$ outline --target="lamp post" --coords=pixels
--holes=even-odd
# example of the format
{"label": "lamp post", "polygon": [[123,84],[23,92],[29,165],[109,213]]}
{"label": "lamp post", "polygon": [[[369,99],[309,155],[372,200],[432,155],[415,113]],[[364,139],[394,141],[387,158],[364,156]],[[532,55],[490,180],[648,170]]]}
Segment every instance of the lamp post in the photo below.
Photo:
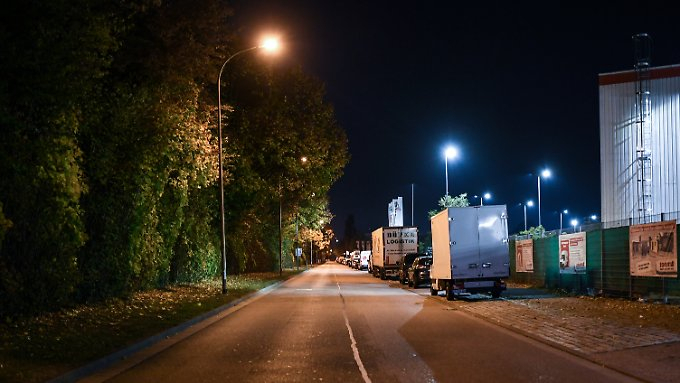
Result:
{"label": "lamp post", "polygon": [[544,169],[541,173],[537,178],[538,190],[538,225],[542,227],[541,216],[541,175],[543,178],[547,178],[551,177],[551,173],[549,169]]}
{"label": "lamp post", "polygon": [[559,213],[560,221],[560,227],[559,234],[563,233],[562,232],[563,226],[563,214],[568,214],[568,210],[566,209]]}
{"label": "lamp post", "polygon": [[483,206],[483,200],[486,198],[488,201],[491,197],[491,194],[489,193],[484,193],[484,194],[480,196],[480,206]]}
{"label": "lamp post", "polygon": [[527,212],[526,210],[527,206],[532,207],[533,207],[533,202],[534,201],[530,200],[526,202],[523,207],[524,209],[524,231],[527,231]]}
{"label": "lamp post", "polygon": [[220,210],[221,232],[221,240],[222,272],[222,293],[227,294],[226,279],[227,274],[226,251],[225,220],[224,193],[223,164],[223,141],[221,117],[221,77],[225,67],[233,58],[243,53],[259,49],[264,49],[268,51],[275,51],[278,47],[278,41],[273,39],[267,39],[260,45],[244,49],[233,54],[225,61],[221,67],[218,77],[217,85],[218,95],[218,167],[220,191]]}
{"label": "lamp post", "polygon": [[458,150],[456,147],[450,146],[448,147],[447,147],[444,154],[445,154],[445,167],[446,189],[446,196],[450,195],[449,194],[449,188],[448,165],[448,161],[450,157],[452,159],[458,156]]}

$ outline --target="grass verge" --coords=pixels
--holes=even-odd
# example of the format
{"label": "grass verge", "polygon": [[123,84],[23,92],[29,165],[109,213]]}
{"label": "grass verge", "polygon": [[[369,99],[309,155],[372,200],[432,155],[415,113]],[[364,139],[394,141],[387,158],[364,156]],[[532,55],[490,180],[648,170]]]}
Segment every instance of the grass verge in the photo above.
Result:
{"label": "grass verge", "polygon": [[277,273],[254,273],[228,277],[228,294],[221,294],[221,280],[194,284],[173,285],[168,288],[137,293],[127,299],[113,299],[100,303],[80,306],[38,316],[0,324],[0,382],[42,382],[58,376],[154,335],[281,280],[285,280],[298,272],[285,270],[282,276]]}

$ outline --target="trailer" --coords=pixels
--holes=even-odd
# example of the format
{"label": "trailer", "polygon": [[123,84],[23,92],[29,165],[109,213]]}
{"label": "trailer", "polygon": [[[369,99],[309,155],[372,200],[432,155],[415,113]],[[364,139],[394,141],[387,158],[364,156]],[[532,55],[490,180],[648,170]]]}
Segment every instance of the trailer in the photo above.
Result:
{"label": "trailer", "polygon": [[447,300],[452,300],[458,295],[466,293],[488,293],[497,298],[506,287],[505,281],[509,276],[509,266],[510,262],[508,245],[507,210],[505,205],[486,205],[461,208],[448,208],[435,215],[431,220],[433,251],[433,261],[431,269],[431,295],[438,295],[439,291],[446,291]]}
{"label": "trailer", "polygon": [[405,254],[417,251],[418,243],[418,232],[416,227],[404,226],[400,227],[381,227],[372,232],[372,255],[371,270],[373,275],[384,280],[390,277],[396,277]]}

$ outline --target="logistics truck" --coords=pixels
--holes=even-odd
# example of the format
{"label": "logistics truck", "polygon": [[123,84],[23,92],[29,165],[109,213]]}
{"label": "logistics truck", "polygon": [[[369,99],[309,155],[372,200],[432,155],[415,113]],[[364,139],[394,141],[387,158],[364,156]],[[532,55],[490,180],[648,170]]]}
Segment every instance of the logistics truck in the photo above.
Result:
{"label": "logistics truck", "polygon": [[453,300],[457,295],[465,293],[489,293],[494,297],[499,297],[502,291],[506,289],[505,281],[509,276],[509,258],[506,205],[484,205],[480,206],[459,208],[448,208],[435,215],[431,220],[433,251],[433,260],[431,268],[431,295],[438,295],[439,291],[446,291],[447,300]]}
{"label": "logistics truck", "polygon": [[410,253],[417,252],[418,244],[418,232],[416,227],[406,226],[398,227],[381,227],[372,232],[372,264],[371,269],[374,276],[379,277],[384,280],[390,277],[394,277],[398,275],[399,268],[403,260],[405,254]]}

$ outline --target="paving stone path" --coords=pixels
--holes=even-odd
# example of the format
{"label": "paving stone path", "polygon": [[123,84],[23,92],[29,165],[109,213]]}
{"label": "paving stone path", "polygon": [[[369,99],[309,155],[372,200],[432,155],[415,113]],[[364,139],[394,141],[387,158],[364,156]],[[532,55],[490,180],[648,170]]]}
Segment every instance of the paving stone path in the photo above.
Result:
{"label": "paving stone path", "polygon": [[568,313],[544,311],[532,306],[530,300],[498,300],[480,301],[456,304],[456,308],[465,311],[494,323],[517,330],[559,345],[568,349],[587,355],[680,341],[680,334],[663,329],[651,327],[645,327],[623,326],[610,323],[601,319]]}

